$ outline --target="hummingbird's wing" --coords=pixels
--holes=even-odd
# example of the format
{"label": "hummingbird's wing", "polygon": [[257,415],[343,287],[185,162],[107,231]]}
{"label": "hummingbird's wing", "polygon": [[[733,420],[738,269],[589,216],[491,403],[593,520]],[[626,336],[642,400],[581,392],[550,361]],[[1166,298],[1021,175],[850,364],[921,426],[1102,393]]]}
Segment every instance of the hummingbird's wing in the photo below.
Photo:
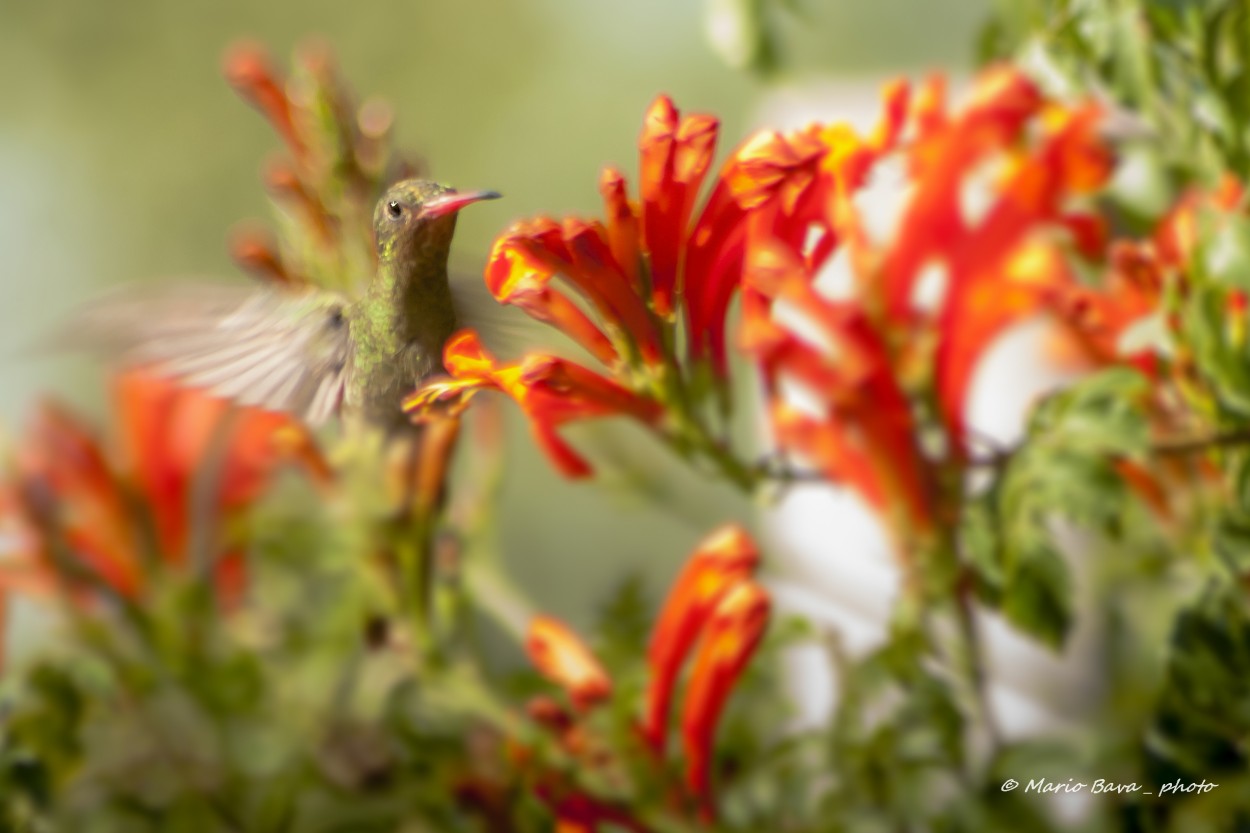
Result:
{"label": "hummingbird's wing", "polygon": [[112,350],[128,363],[149,365],[189,386],[199,387],[243,404],[289,413],[314,426],[336,414],[342,400],[351,347],[346,317],[346,299],[324,291],[291,292],[227,286],[183,286],[155,292],[132,293],[99,302],[75,320],[67,338],[72,343]]}

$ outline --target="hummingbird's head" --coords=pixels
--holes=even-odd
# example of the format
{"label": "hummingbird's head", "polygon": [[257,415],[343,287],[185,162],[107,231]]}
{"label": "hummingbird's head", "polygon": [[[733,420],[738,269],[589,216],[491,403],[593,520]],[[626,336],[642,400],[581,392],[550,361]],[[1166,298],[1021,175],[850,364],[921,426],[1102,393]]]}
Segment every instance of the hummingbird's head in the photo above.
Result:
{"label": "hummingbird's head", "polygon": [[427,180],[407,179],[392,185],[378,202],[374,216],[377,251],[380,260],[393,262],[414,259],[441,258],[445,260],[454,230],[457,211],[471,203],[501,197],[495,191],[478,191],[459,193],[447,186]]}

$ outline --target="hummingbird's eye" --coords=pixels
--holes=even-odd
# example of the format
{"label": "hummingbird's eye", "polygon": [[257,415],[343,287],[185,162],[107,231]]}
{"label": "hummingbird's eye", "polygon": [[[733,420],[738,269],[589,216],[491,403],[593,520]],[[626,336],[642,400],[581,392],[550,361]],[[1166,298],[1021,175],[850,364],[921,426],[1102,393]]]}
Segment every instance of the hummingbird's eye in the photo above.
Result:
{"label": "hummingbird's eye", "polygon": [[401,217],[403,213],[403,207],[399,202],[395,201],[388,202],[387,210],[390,217],[394,219],[397,219]]}

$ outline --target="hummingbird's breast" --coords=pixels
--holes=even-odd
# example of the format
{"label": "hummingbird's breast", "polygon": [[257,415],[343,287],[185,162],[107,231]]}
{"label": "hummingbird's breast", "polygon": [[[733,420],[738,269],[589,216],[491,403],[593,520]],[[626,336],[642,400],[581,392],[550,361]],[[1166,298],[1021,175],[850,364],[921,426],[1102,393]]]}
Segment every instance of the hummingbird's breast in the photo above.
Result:
{"label": "hummingbird's breast", "polygon": [[408,424],[409,420],[402,410],[402,401],[426,379],[442,370],[442,346],[454,327],[454,321],[440,322],[428,321],[414,333],[409,320],[394,309],[363,303],[349,314],[352,342],[352,350],[344,395],[344,410],[380,427],[392,428]]}

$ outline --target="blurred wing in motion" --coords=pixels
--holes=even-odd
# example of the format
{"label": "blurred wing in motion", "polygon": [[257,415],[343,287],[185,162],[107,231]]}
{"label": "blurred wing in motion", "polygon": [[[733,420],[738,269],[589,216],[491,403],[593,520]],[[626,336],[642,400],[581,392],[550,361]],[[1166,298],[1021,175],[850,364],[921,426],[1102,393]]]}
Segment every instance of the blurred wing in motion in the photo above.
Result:
{"label": "blurred wing in motion", "polygon": [[240,403],[288,413],[311,425],[319,425],[337,413],[342,398],[350,359],[351,343],[344,298],[323,291],[287,292],[228,286],[192,286],[102,299],[77,317],[65,331],[62,344],[111,351],[128,363],[149,365],[189,386],[198,387]]}

